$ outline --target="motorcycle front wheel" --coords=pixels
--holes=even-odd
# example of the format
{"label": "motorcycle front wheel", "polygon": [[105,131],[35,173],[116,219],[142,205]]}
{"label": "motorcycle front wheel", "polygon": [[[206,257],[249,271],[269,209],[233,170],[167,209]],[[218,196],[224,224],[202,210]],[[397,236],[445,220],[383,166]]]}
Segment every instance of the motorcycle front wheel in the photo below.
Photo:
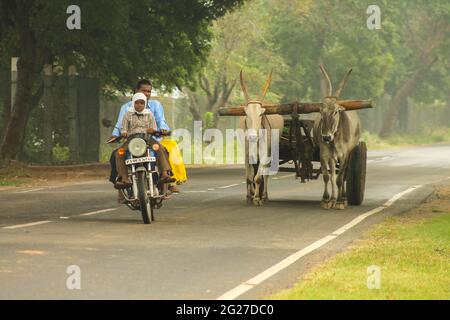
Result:
{"label": "motorcycle front wheel", "polygon": [[137,172],[137,180],[138,194],[141,212],[144,223],[145,224],[149,224],[154,220],[153,213],[153,207],[147,193],[148,186],[147,182],[146,173],[145,171],[141,171]]}

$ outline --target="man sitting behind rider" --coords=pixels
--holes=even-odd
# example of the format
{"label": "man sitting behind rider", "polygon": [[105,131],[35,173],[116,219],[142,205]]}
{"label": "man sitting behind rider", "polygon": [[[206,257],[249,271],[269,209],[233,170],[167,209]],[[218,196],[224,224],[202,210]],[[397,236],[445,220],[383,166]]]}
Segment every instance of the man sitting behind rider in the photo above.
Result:
{"label": "man sitting behind rider", "polygon": [[[147,103],[147,97],[142,93],[136,93],[133,97],[132,102],[133,108],[129,109],[123,118],[121,132],[122,137],[127,137],[133,134],[140,133],[146,133],[150,135],[154,133],[157,129],[155,118],[153,114],[149,109],[145,108]],[[160,183],[168,183],[176,181],[169,176],[170,166],[167,156],[162,147],[153,137],[149,136],[149,144],[152,145],[156,144],[160,147],[156,149],[157,155],[157,165],[161,176]],[[120,156],[116,150],[116,165],[119,177],[119,181],[116,183],[116,187],[121,188],[125,188],[131,186],[131,182],[129,179],[124,156]],[[126,141],[122,146],[123,149],[127,149],[128,141]]]}
{"label": "man sitting behind rider", "polygon": [[[170,129],[165,119],[164,109],[160,102],[156,100],[151,100],[152,85],[150,81],[146,79],[141,79],[137,84],[135,93],[140,92],[144,94],[147,98],[147,104],[146,109],[149,109],[153,114],[155,118],[157,129],[161,131],[169,131]],[[119,116],[115,127],[109,140],[114,139],[120,135],[123,118],[129,109],[133,109],[133,106],[130,101],[122,106],[120,110]],[[115,157],[117,152],[113,151],[110,158],[111,166],[110,182],[115,183],[117,174],[116,162]],[[168,189],[172,192],[179,192],[179,190],[175,184],[170,184]],[[167,150],[163,148],[166,155],[168,158]],[[161,139],[157,137],[153,137],[157,140]],[[121,198],[121,194],[119,191],[119,198]]]}

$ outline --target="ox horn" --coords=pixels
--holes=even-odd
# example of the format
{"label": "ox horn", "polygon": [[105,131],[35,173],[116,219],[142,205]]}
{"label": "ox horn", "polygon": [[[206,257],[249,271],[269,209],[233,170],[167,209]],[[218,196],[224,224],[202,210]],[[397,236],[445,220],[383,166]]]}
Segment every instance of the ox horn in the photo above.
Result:
{"label": "ox horn", "polygon": [[323,65],[319,65],[320,69],[324,77],[327,81],[328,91],[328,96],[331,96],[332,94],[332,84],[330,78],[327,73]]}
{"label": "ox horn", "polygon": [[262,95],[260,99],[261,103],[263,101],[266,95],[271,83],[272,79],[272,77],[273,69],[272,69],[269,74],[265,84],[263,88]]}
{"label": "ox horn", "polygon": [[241,88],[243,92],[247,102],[251,100],[250,99],[248,93],[247,87],[244,81],[243,76],[243,72],[241,69],[240,74],[240,80]]}
{"label": "ox horn", "polygon": [[343,79],[341,81],[339,85],[338,89],[335,93],[335,97],[339,97],[341,92],[345,85],[352,71],[352,68],[350,68],[347,72]]}

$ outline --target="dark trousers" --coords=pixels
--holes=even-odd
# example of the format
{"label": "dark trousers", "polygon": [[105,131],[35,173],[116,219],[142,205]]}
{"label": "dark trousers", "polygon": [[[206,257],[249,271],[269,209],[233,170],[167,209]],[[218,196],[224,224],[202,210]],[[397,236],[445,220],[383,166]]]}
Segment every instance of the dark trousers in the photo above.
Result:
{"label": "dark trousers", "polygon": [[117,173],[116,162],[116,150],[118,149],[116,149],[112,151],[110,158],[110,163],[111,169],[109,181],[115,184],[118,172]]}

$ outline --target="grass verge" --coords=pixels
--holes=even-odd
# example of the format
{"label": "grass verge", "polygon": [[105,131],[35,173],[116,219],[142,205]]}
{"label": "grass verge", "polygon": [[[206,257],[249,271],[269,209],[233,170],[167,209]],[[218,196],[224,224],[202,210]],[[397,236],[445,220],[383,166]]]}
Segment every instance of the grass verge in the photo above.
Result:
{"label": "grass verge", "polygon": [[31,179],[30,173],[24,167],[19,165],[10,166],[3,164],[5,163],[0,163],[0,187],[15,187],[20,186],[30,181]]}
{"label": "grass verge", "polygon": [[450,142],[450,128],[438,127],[440,128],[426,128],[415,134],[407,133],[409,134],[395,134],[388,138],[384,139],[381,138],[376,134],[365,131],[362,135],[362,140],[366,142],[367,145],[370,150],[387,149],[397,148],[402,147],[408,147],[420,145],[426,145],[439,143]]}
{"label": "grass verge", "polygon": [[82,181],[102,179],[106,180],[109,176],[109,165],[105,164],[94,164],[59,166],[27,166],[15,161],[11,161],[9,162],[0,162],[0,189],[8,189],[16,187],[31,186],[39,185],[40,186],[50,185],[62,183],[70,183]]}
{"label": "grass verge", "polygon": [[[450,299],[450,187],[439,189],[436,199],[421,206],[405,214],[389,218],[369,231],[363,240],[359,241],[348,251],[337,255],[300,278],[299,282],[292,288],[273,295],[269,299],[400,299]],[[380,289],[368,289],[368,267],[373,265],[379,266],[381,273]]]}

